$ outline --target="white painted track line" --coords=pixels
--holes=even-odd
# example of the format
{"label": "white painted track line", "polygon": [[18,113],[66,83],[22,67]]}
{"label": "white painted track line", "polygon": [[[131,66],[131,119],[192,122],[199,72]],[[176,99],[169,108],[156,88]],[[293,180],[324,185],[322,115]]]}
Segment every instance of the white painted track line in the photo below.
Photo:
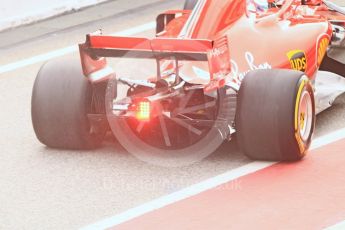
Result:
{"label": "white painted track line", "polygon": [[[43,54],[31,57],[31,58],[26,59],[12,63],[1,66],[0,67],[0,74],[2,74],[8,72],[31,65],[50,60],[59,57],[79,51],[78,50],[78,46],[76,45],[72,45],[74,46],[71,46],[56,50]],[[150,22],[145,24],[129,29],[112,34],[112,36],[130,36],[143,32],[153,29],[156,25],[155,22]]]}
{"label": "white painted track line", "polygon": [[81,229],[83,230],[106,229],[120,224],[135,218],[144,214],[161,208],[179,201],[185,199],[223,184],[249,174],[268,167],[276,163],[268,162],[254,162],[235,169],[197,184],[191,186],[171,194],[154,200],[124,212],[120,214],[84,228]]}
{"label": "white painted track line", "polygon": [[338,141],[345,138],[345,129],[342,129],[335,131],[331,133],[320,138],[315,139],[312,144],[312,149],[316,149],[324,146]]}
{"label": "white painted track line", "polygon": [[324,230],[344,230],[345,228],[345,219],[344,221],[337,224],[333,226],[327,228]]}
{"label": "white painted track line", "polygon": [[[110,228],[135,218],[150,212],[182,200],[198,194],[221,185],[237,179],[246,175],[251,174],[271,166],[278,162],[253,162],[248,164],[225,173],[202,182],[183,189],[174,193],[159,198],[124,212],[118,215],[106,219],[97,223],[85,227],[81,230],[92,230],[105,229]],[[311,150],[314,150],[335,142],[345,138],[345,128],[324,136],[314,140]]]}

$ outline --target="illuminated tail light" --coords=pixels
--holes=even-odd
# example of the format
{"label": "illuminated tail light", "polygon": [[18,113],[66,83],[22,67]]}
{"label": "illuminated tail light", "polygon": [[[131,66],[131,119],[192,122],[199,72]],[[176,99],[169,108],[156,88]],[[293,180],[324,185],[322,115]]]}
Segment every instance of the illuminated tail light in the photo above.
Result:
{"label": "illuminated tail light", "polygon": [[141,121],[148,121],[150,119],[151,111],[151,105],[150,101],[140,101],[137,105],[137,107],[136,118]]}

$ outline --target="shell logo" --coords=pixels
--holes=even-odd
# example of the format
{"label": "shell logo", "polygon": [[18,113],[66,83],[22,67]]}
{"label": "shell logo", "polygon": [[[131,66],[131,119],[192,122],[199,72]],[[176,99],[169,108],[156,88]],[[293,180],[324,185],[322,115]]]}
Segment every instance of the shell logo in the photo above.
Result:
{"label": "shell logo", "polygon": [[317,62],[318,66],[320,66],[325,55],[326,54],[329,43],[329,38],[327,37],[322,38],[319,42],[319,43],[317,51]]}

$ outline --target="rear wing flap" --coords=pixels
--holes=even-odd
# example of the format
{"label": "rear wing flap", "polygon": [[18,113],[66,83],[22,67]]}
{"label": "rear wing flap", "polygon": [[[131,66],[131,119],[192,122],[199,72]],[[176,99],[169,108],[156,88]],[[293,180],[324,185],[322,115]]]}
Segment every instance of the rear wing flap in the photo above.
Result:
{"label": "rear wing flap", "polygon": [[107,66],[106,57],[119,58],[123,57],[130,58],[140,58],[161,60],[165,58],[174,58],[178,61],[208,61],[211,73],[224,72],[230,72],[230,57],[227,39],[227,37],[224,37],[215,41],[203,39],[189,39],[167,38],[157,38],[149,39],[145,38],[123,37],[96,35],[87,35],[86,42],[79,45],[81,59],[84,75],[92,81],[97,81],[103,78],[101,75],[109,74],[110,70]]}

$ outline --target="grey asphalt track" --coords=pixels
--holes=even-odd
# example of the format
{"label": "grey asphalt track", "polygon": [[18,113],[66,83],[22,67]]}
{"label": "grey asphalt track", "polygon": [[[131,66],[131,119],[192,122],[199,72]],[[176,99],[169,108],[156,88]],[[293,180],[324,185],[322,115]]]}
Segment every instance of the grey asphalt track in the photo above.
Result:
{"label": "grey asphalt track", "polygon": [[[94,151],[63,151],[46,148],[38,142],[32,129],[30,112],[31,92],[36,73],[43,63],[37,63],[32,65],[9,72],[0,75],[0,229],[76,229],[121,212],[161,196],[251,162],[238,151],[236,145],[232,143],[223,144],[214,154],[200,162],[187,167],[175,168],[167,168],[150,165],[140,161],[129,154],[110,136],[101,149]],[[0,33],[0,66],[78,43],[84,41],[84,34],[103,28],[105,34],[123,30],[134,26],[153,21],[158,13],[168,9],[179,9],[184,5],[182,1],[145,0],[140,2],[132,0],[117,0],[86,9],[71,15],[65,15],[32,25]],[[345,127],[345,96],[341,96],[331,109],[318,116],[316,137]],[[153,36],[152,30],[141,35]]]}

